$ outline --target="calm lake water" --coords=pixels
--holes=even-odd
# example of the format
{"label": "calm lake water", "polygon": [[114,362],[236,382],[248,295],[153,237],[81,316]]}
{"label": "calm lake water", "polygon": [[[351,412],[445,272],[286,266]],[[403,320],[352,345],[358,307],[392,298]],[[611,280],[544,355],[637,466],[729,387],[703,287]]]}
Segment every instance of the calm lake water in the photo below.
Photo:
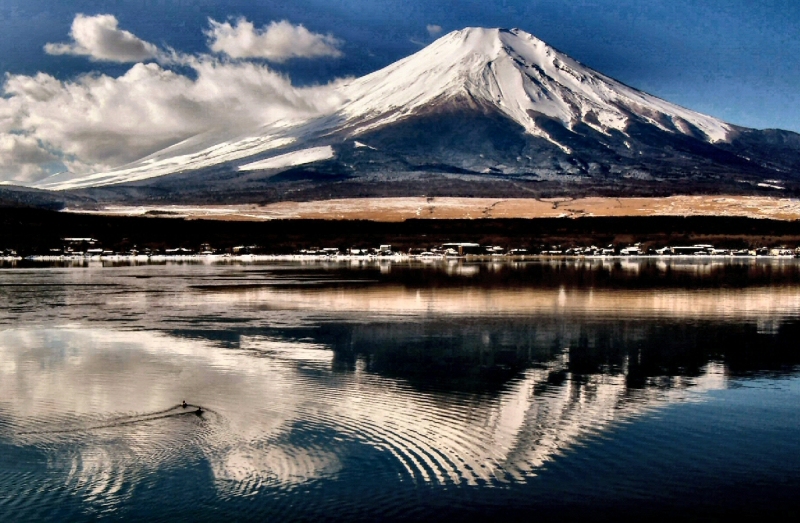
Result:
{"label": "calm lake water", "polygon": [[284,521],[463,520],[480,518],[589,520],[663,516],[708,520],[730,515],[797,517],[800,511],[800,268],[799,260],[660,260],[648,259],[498,263],[169,264],[133,266],[0,266],[0,519],[4,521],[175,520]]}

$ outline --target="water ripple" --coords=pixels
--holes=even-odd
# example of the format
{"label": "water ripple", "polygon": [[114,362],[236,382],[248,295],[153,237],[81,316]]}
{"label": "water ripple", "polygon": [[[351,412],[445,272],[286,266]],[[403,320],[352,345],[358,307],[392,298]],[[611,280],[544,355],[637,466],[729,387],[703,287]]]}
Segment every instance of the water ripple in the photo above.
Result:
{"label": "water ripple", "polygon": [[[678,501],[691,493],[693,476],[724,489],[748,476],[752,487],[769,486],[796,461],[796,407],[796,350],[798,289],[790,285],[733,290],[725,288],[671,288],[654,293],[640,288],[457,286],[367,282],[334,275],[263,272],[178,267],[142,268],[31,273],[20,276],[44,286],[0,287],[9,306],[0,310],[0,376],[0,513],[21,520],[89,520],[100,517],[153,519],[153,505],[163,519],[340,520],[411,519],[460,505],[466,515],[537,503],[549,496],[562,502],[601,503],[606,499]],[[781,369],[788,378],[728,391],[737,362],[744,371]],[[660,420],[675,407],[701,409],[713,401],[720,413],[706,412],[682,425]],[[773,419],[757,410],[767,398],[787,394]],[[201,418],[173,403],[183,397],[208,407]],[[715,398],[723,392],[756,398],[728,408]],[[120,287],[84,287],[94,280]],[[749,439],[754,432],[770,443]]]}

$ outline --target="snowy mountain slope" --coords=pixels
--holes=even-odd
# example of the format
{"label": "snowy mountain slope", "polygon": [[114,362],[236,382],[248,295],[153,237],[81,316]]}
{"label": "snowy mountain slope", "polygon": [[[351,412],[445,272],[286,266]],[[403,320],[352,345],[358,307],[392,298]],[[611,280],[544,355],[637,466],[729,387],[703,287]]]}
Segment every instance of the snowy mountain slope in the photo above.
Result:
{"label": "snowy mountain slope", "polygon": [[[38,187],[52,189],[136,187],[137,196],[148,187],[175,194],[228,191],[273,193],[275,184],[302,184],[358,183],[357,195],[371,192],[366,186],[405,179],[402,192],[421,191],[420,176],[445,192],[456,185],[469,192],[469,185],[507,178],[515,183],[551,181],[565,188],[570,184],[610,188],[622,192],[632,183],[662,184],[655,192],[692,191],[693,181],[701,179],[709,191],[717,182],[727,190],[742,183],[755,187],[763,178],[793,177],[800,162],[800,136],[790,133],[779,134],[740,128],[643,93],[588,68],[522,30],[467,28],[444,36],[421,51],[383,69],[337,86],[343,104],[328,114],[290,122],[274,122],[246,136],[226,136],[224,130],[194,138],[111,172],[77,176],[66,173],[46,179]],[[430,176],[451,179],[432,182]],[[671,189],[663,183],[681,182]],[[388,188],[379,190],[380,195],[395,190]],[[792,185],[781,179],[779,186]]]}
{"label": "snowy mountain slope", "polygon": [[287,167],[292,167],[329,159],[334,157],[335,154],[331,146],[323,146],[295,151],[266,159],[239,166],[238,171],[248,171],[272,169],[277,169]]}
{"label": "snowy mountain slope", "polygon": [[579,121],[605,134],[611,129],[625,131],[633,114],[666,131],[693,135],[699,129],[710,142],[727,141],[732,128],[720,120],[691,111],[638,91],[587,68],[526,32],[519,30],[469,28],[448,34],[421,51],[386,68],[356,80],[342,89],[349,101],[340,111],[355,134],[399,120],[422,108],[458,97],[464,97],[493,105],[531,134],[553,141],[546,131],[537,126],[534,117],[539,114],[561,121],[564,126],[572,129]]}
{"label": "snowy mountain slope", "polygon": [[293,138],[268,135],[250,137],[231,142],[226,141],[201,149],[196,152],[180,153],[181,146],[188,145],[183,142],[133,163],[108,172],[93,173],[76,178],[69,173],[61,173],[51,176],[39,183],[39,188],[50,189],[75,189],[141,181],[186,170],[195,170],[249,157],[262,152],[280,148],[295,142]]}

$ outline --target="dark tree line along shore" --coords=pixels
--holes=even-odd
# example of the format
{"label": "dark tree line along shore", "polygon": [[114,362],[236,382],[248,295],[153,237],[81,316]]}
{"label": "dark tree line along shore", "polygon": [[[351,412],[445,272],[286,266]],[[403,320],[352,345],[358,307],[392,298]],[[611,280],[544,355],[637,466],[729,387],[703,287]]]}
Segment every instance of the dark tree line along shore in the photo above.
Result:
{"label": "dark tree line along shore", "polygon": [[550,246],[629,245],[640,242],[644,248],[672,245],[711,244],[723,248],[738,249],[800,245],[800,222],[714,216],[674,217],[622,217],[444,220],[409,220],[398,222],[311,220],[278,220],[262,222],[243,222],[151,217],[118,217],[78,214],[26,208],[0,208],[0,249],[13,249],[21,253],[42,253],[63,243],[63,237],[95,237],[104,248],[120,252],[135,248],[163,249],[182,247],[194,249],[205,243],[224,250],[241,245],[257,245],[266,253],[287,254],[317,246],[339,247],[343,250],[355,247],[368,248],[388,243],[398,251],[453,242],[469,242],[535,250]]}

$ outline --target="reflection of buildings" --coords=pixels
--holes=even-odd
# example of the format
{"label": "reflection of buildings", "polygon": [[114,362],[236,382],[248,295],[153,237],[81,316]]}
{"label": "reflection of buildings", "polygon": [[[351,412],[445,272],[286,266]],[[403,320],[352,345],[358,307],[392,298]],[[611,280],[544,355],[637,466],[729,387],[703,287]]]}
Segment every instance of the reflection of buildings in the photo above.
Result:
{"label": "reflection of buildings", "polygon": [[761,319],[779,320],[800,317],[800,290],[796,286],[699,289],[651,289],[555,288],[486,288],[474,287],[414,289],[398,285],[373,285],[375,286],[286,288],[274,287],[230,287],[210,288],[202,298],[222,309],[225,303],[255,305],[259,303],[276,308],[304,311],[302,313],[340,317],[355,314],[364,319],[390,318],[394,321],[414,317],[427,318],[549,316],[604,319],[625,318],[723,321],[732,323],[755,322]]}

